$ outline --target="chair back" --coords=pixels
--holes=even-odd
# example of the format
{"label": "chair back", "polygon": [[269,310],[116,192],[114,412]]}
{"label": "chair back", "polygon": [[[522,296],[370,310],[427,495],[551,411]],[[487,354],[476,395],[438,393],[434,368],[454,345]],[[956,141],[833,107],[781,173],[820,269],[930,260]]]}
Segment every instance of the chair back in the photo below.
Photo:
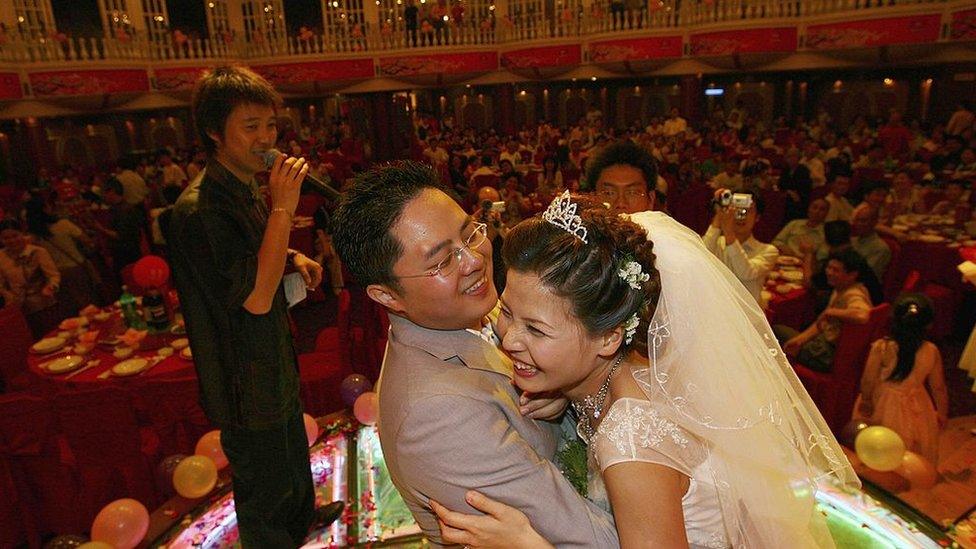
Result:
{"label": "chair back", "polygon": [[[902,266],[900,259],[902,252],[902,247],[900,243],[893,238],[887,237],[882,237],[882,239],[888,247],[891,252],[891,259],[885,272],[880,280],[886,301],[892,301],[907,283],[911,273],[906,273]],[[919,274],[915,271],[916,276]]]}
{"label": "chair back", "polygon": [[193,455],[197,441],[202,435],[214,428],[206,416],[200,404],[199,383],[195,376],[179,378],[155,380],[142,386],[139,390],[134,402],[141,423],[148,425],[159,441],[158,455],[163,457],[175,454]]}
{"label": "chair back", "polygon": [[764,206],[764,210],[757,223],[754,229],[754,234],[755,238],[762,242],[772,242],[775,237],[784,226],[787,212],[787,197],[785,192],[773,190],[765,190],[760,193]]}
{"label": "chair back", "polygon": [[844,324],[836,344],[832,369],[829,375],[830,383],[831,405],[821,410],[831,429],[840,429],[850,418],[858,391],[860,381],[871,343],[883,335],[887,330],[890,314],[890,305],[885,302],[871,309],[868,322],[864,324]]}
{"label": "chair back", "polygon": [[9,390],[26,387],[30,382],[30,375],[28,371],[27,356],[33,341],[32,334],[25,318],[19,306],[11,304],[0,309],[0,339],[0,387],[5,387]]}
{"label": "chair back", "polygon": [[54,407],[64,436],[78,470],[83,498],[83,513],[90,521],[105,504],[121,497],[133,497],[150,508],[155,504],[155,489],[148,458],[143,452],[144,437],[136,420],[136,410],[128,393],[117,387],[102,387],[61,393],[54,401]]}
{"label": "chair back", "polygon": [[[90,523],[81,520],[76,510],[66,503],[74,500],[78,494],[76,483],[70,469],[64,462],[59,429],[50,402],[43,398],[23,393],[0,395],[0,491],[4,496],[0,509],[12,509],[20,513],[17,521],[31,546],[39,546],[39,536],[52,533],[60,533],[86,530]],[[7,527],[11,524],[0,510],[0,546],[7,547],[17,543],[8,543],[11,532]]]}

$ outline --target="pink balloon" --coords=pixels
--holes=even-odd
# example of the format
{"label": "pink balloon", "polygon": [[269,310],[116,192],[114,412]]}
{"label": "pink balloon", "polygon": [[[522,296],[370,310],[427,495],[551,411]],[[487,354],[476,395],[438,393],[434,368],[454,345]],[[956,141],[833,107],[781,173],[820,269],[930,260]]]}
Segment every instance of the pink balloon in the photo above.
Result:
{"label": "pink balloon", "polygon": [[310,447],[313,445],[319,434],[319,426],[313,417],[307,413],[303,413],[303,419],[308,442]]}
{"label": "pink balloon", "polygon": [[222,469],[228,465],[228,460],[223,451],[220,440],[220,430],[214,430],[203,435],[199,440],[195,448],[195,455],[205,456],[212,459],[218,470]]}
{"label": "pink balloon", "polygon": [[114,501],[105,506],[94,519],[91,532],[92,540],[107,543],[119,549],[131,549],[137,546],[143,539],[148,531],[149,523],[149,514],[145,506],[133,499],[126,498]]}
{"label": "pink balloon", "polygon": [[365,425],[375,425],[378,415],[378,402],[377,393],[373,392],[365,392],[356,399],[353,408],[353,413],[356,419],[361,423]]}
{"label": "pink balloon", "polygon": [[930,489],[935,485],[938,479],[938,474],[933,464],[928,460],[920,455],[910,451],[903,453],[901,466],[895,471],[900,475],[910,482],[911,489]]}

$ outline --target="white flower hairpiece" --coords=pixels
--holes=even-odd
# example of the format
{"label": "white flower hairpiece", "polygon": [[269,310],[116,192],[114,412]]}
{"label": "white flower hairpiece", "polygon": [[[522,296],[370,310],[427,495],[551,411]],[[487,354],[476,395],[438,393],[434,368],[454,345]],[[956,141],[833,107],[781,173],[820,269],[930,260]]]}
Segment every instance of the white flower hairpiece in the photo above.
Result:
{"label": "white flower hairpiece", "polygon": [[649,274],[643,272],[640,264],[633,260],[628,260],[622,268],[618,269],[618,275],[630,285],[634,290],[641,290],[641,284],[649,280],[650,276]]}
{"label": "white flower hairpiece", "polygon": [[629,345],[633,340],[635,334],[640,323],[640,321],[638,313],[634,313],[627,321],[624,325],[625,333],[625,344]]}
{"label": "white flower hairpiece", "polygon": [[553,200],[543,214],[542,218],[549,223],[562,229],[574,235],[578,238],[585,244],[587,243],[587,230],[582,221],[581,217],[576,213],[578,205],[572,202],[568,189],[561,195]]}

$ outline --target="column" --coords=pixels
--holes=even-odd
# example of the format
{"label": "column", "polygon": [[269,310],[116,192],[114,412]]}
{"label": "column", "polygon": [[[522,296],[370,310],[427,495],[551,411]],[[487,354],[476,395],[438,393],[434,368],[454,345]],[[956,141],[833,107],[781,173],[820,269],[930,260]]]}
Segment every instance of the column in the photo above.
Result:
{"label": "column", "polygon": [[497,102],[496,105],[495,128],[503,135],[511,135],[515,133],[514,113],[515,105],[515,92],[513,84],[500,84],[495,89],[496,92],[494,97]]}
{"label": "column", "polygon": [[396,129],[392,122],[393,97],[391,92],[380,92],[369,95],[372,133],[373,155],[373,161],[383,161],[393,159],[395,155],[394,142],[400,140],[394,134]]}
{"label": "column", "polygon": [[703,96],[702,80],[700,75],[686,75],[681,78],[680,85],[680,108],[682,117],[692,123],[697,124],[701,119]]}

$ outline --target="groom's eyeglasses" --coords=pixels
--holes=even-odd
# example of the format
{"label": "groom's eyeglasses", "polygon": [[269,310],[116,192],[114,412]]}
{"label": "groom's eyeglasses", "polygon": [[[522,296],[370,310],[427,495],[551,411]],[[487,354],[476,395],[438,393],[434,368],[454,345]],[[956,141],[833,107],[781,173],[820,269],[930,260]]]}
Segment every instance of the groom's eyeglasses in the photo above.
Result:
{"label": "groom's eyeglasses", "polygon": [[473,223],[474,228],[472,232],[465,240],[463,246],[454,249],[432,269],[421,274],[417,275],[398,276],[397,278],[413,278],[443,276],[449,276],[455,272],[460,264],[462,256],[465,250],[472,253],[486,242],[487,238],[487,225],[483,223]]}

